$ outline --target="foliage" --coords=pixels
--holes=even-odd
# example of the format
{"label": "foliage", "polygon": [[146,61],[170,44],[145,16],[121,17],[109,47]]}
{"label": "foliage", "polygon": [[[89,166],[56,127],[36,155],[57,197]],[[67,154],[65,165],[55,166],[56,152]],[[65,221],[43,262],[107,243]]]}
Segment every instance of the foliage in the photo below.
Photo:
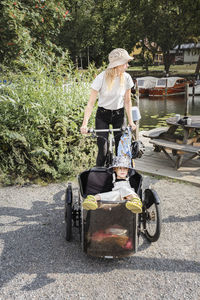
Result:
{"label": "foliage", "polygon": [[157,52],[159,46],[163,52],[165,69],[167,73],[172,62],[172,57],[169,52],[176,46],[191,40],[191,36],[199,36],[200,14],[200,1],[185,0],[185,1],[180,0],[178,1],[168,0],[170,1],[160,0],[152,0],[148,1],[140,1],[140,18],[139,28],[140,26],[141,39],[144,48],[151,50],[153,55]]}
{"label": "foliage", "polygon": [[[176,46],[188,41],[198,41],[200,34],[200,0],[195,1],[189,0],[147,0],[62,0],[58,2],[54,0],[28,0],[8,1],[3,0],[0,4],[0,67],[2,79],[6,79],[9,84],[0,86],[0,177],[6,182],[20,182],[41,177],[45,180],[57,179],[75,174],[83,168],[94,163],[95,143],[80,136],[79,129],[82,120],[84,108],[88,98],[89,90],[88,84],[94,77],[98,71],[93,62],[104,69],[108,54],[114,47],[125,47],[130,53],[136,43],[140,42],[143,48],[143,62],[146,69],[157,51],[159,46],[163,52],[166,72],[168,72],[171,63],[170,50]],[[88,66],[88,71],[76,72],[73,62],[77,66]],[[70,54],[73,63],[69,58]]]}
{"label": "foliage", "polygon": [[[61,0],[58,2],[54,0],[43,0],[27,1],[23,0],[13,1],[9,0],[7,1],[3,0],[0,4],[0,61],[7,65],[11,63],[15,65],[22,56],[30,55],[33,49],[37,50],[42,47],[47,51],[53,52],[59,55],[59,47],[69,51],[71,58],[77,67],[87,67],[90,62],[95,61],[96,65],[100,66],[103,62],[107,61],[107,55],[114,47],[123,47],[130,52],[135,44],[140,42],[143,48],[143,54],[147,49],[151,51],[153,58],[159,47],[164,55],[165,70],[168,71],[171,63],[171,57],[169,51],[177,45],[190,41],[198,40],[200,23],[200,0],[195,1],[189,0],[168,1],[162,0],[100,0]],[[143,56],[144,64],[146,69],[151,59]]]}
{"label": "foliage", "polygon": [[[93,33],[94,29],[94,23],[93,25],[92,15],[94,4],[93,0],[77,0],[73,1],[69,1],[69,6],[71,21],[64,24],[58,38],[59,39],[59,43],[64,49],[68,49],[70,53],[72,59],[78,67],[78,57],[83,58],[83,64],[84,66],[88,65],[88,55],[87,51],[89,46],[94,43],[99,43],[94,37],[92,38]],[[79,66],[81,66],[80,62]]]}
{"label": "foliage", "polygon": [[67,1],[62,0],[58,2],[54,0],[38,0],[32,1],[18,0],[14,1],[8,0],[2,0],[0,6],[0,62],[4,62],[4,64],[8,64],[14,60],[18,59],[20,56],[32,53],[32,49],[37,49],[42,46],[49,51],[52,49],[56,48],[56,38],[63,24],[70,19],[69,11],[66,9],[67,5]]}
{"label": "foliage", "polygon": [[[85,107],[89,94],[89,83],[93,77],[94,69],[92,66],[87,72],[79,73],[74,70],[66,54],[59,59],[54,56],[47,56],[42,52],[38,54],[38,59],[33,59],[26,62],[27,70],[26,74],[21,72],[8,74],[6,79],[10,84],[2,86],[0,90],[0,168],[2,173],[0,176],[4,182],[9,183],[33,180],[39,177],[46,181],[58,179],[64,176],[71,176],[80,172],[81,168],[85,168],[94,164],[94,160],[96,148],[94,147],[95,141],[85,138],[79,133]],[[46,64],[40,62],[46,60]]]}
{"label": "foliage", "polygon": [[129,19],[127,18],[127,14],[130,14],[130,8],[126,5],[121,5],[126,1],[116,0],[109,0],[111,1],[103,0],[77,0],[69,2],[69,6],[71,21],[67,23],[65,23],[59,36],[60,44],[64,49],[68,49],[72,58],[74,63],[79,66],[87,67],[89,61],[95,61],[96,65],[99,67],[107,58],[108,53],[114,48],[119,47],[123,47],[130,51],[137,40],[137,35],[131,41],[130,37],[131,29],[128,23]]}

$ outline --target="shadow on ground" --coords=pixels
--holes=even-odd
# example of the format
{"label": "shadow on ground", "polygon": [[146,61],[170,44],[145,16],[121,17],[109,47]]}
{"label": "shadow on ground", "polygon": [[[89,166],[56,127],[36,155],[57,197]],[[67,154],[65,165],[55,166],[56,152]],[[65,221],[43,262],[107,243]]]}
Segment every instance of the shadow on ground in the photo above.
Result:
{"label": "shadow on ground", "polygon": [[[50,273],[54,274],[59,273],[67,274],[74,273],[85,273],[89,274],[109,272],[114,269],[149,270],[160,271],[200,273],[200,263],[191,260],[141,257],[141,253],[144,252],[151,245],[141,236],[141,242],[138,249],[138,253],[128,258],[109,260],[89,257],[82,251],[79,236],[78,229],[74,230],[74,240],[71,242],[65,242],[64,205],[64,201],[62,200],[65,190],[62,190],[53,196],[54,203],[50,204],[44,201],[35,201],[30,209],[26,209],[11,207],[1,207],[0,215],[2,220],[6,220],[6,231],[4,222],[0,224],[1,230],[0,237],[3,244],[3,249],[1,255],[1,269],[0,288],[12,280],[16,275],[21,273],[34,274],[35,278],[32,282],[24,285],[22,290],[36,290],[56,280],[48,277]],[[163,222],[172,222],[177,221],[177,218],[170,216]],[[187,218],[179,218],[179,222],[188,221]],[[194,216],[195,220],[200,217]]]}

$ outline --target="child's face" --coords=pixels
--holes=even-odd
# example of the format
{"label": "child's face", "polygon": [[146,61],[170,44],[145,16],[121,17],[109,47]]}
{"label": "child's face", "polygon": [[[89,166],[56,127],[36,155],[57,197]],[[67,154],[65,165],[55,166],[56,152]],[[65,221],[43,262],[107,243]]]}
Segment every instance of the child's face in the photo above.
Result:
{"label": "child's face", "polygon": [[128,168],[122,167],[117,167],[115,168],[114,169],[114,170],[116,174],[118,179],[125,179],[128,173]]}

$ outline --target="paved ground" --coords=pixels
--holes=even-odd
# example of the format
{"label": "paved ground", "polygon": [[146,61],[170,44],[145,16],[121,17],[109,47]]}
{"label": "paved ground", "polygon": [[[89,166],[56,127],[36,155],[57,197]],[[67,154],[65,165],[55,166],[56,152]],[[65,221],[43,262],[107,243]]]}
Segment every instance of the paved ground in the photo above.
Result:
{"label": "paved ground", "polygon": [[161,199],[163,222],[161,238],[156,243],[150,244],[141,236],[140,243],[137,253],[131,257],[115,260],[108,260],[89,257],[83,253],[80,245],[78,232],[74,231],[74,240],[70,243],[65,242],[64,209],[64,200],[65,184],[53,184],[45,187],[33,186],[0,188],[0,253],[1,257],[0,274],[0,300],[46,299],[71,300],[77,299],[84,300],[120,299],[133,300],[155,300],[160,299],[169,300],[200,299],[200,187],[163,180],[158,180],[152,177],[144,177],[144,188],[150,184],[158,193]]}

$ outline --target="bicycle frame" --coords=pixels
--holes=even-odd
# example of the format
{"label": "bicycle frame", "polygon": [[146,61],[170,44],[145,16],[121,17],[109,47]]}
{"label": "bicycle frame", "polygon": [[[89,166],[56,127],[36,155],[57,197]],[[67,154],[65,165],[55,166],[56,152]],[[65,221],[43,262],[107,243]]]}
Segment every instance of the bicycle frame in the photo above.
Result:
{"label": "bicycle frame", "polygon": [[[122,133],[126,131],[129,127],[124,127],[126,128],[120,128],[110,129],[112,128],[106,129],[94,129],[92,128],[88,130],[88,133],[92,133],[94,136],[95,137],[99,137],[105,139],[108,143],[108,150],[106,156],[106,163],[107,167],[111,166],[112,165],[112,161],[114,152],[114,146],[115,144],[114,137],[113,133],[116,132],[122,132]],[[108,139],[107,139],[104,137],[102,137],[95,134],[100,132],[108,132]]]}

